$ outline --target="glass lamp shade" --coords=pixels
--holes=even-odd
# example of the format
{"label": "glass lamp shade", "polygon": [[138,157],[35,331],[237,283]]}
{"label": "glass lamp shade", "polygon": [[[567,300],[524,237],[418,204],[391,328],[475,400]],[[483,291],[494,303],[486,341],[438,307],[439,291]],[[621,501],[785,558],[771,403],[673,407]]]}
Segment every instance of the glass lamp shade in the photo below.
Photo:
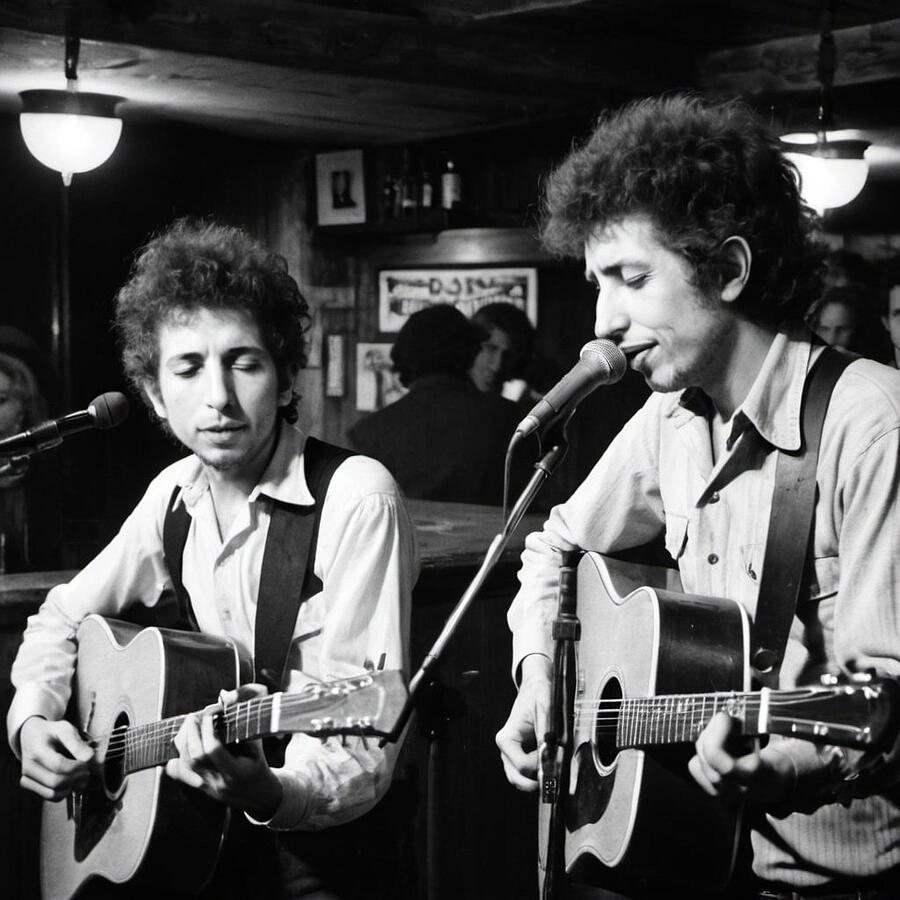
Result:
{"label": "glass lamp shade", "polygon": [[806,203],[821,214],[827,209],[843,206],[853,200],[861,191],[867,180],[868,164],[864,156],[868,142],[860,140],[820,140],[815,134],[802,135],[788,135],[782,138],[785,155],[798,169],[801,195]]}
{"label": "glass lamp shade", "polygon": [[100,165],[108,159],[116,148],[122,129],[122,120],[114,115],[115,104],[124,98],[109,95],[46,90],[21,92],[23,107],[20,116],[20,127],[24,141],[30,152],[44,165],[61,173],[64,181],[68,185],[73,174],[88,171]]}

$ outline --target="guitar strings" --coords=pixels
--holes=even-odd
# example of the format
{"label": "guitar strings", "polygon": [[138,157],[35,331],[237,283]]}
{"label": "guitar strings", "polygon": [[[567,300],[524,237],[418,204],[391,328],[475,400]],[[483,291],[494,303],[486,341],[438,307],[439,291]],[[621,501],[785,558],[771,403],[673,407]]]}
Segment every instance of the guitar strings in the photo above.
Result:
{"label": "guitar strings", "polygon": [[[148,723],[119,726],[108,732],[109,739],[105,759],[115,759],[123,755],[130,749],[137,751],[157,746],[164,738],[164,747],[168,747],[185,719],[191,715],[202,714],[202,710]],[[222,719],[226,728],[239,729],[243,722],[249,730],[250,721],[255,719],[259,728],[263,716],[270,714],[274,703],[274,697],[269,695],[229,705],[224,710],[216,712]],[[334,688],[322,689],[323,685],[312,685],[303,691],[281,695],[281,709],[286,712],[293,712],[323,700],[323,695],[334,694]],[[355,685],[348,689],[338,689],[341,697],[362,689],[368,685]],[[104,736],[91,739],[92,746],[100,746]]]}

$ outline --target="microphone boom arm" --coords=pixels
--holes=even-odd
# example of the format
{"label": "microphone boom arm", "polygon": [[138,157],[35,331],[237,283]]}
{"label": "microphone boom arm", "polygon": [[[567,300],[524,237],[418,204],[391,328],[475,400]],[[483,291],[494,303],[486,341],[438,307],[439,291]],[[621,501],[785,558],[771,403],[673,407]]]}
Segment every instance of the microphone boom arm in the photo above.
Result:
{"label": "microphone boom arm", "polygon": [[448,618],[443,628],[424,658],[418,670],[410,680],[407,698],[396,723],[388,735],[383,738],[380,745],[398,742],[415,707],[417,698],[429,682],[447,645],[493,569],[500,560],[512,536],[543,484],[552,474],[565,456],[568,449],[565,439],[565,427],[559,429],[560,437],[535,465],[535,471],[514,505],[501,531],[492,540],[481,565]]}

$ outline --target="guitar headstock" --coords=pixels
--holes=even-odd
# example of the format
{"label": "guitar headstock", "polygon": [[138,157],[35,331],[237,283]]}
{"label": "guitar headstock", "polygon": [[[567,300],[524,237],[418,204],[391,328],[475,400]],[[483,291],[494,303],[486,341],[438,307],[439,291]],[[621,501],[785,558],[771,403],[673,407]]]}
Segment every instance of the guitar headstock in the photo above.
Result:
{"label": "guitar headstock", "polygon": [[900,686],[894,679],[877,679],[868,674],[862,673],[843,678],[831,675],[824,675],[819,686],[772,692],[766,730],[770,733],[800,738],[818,743],[868,750],[878,749],[895,740],[900,713]]}
{"label": "guitar headstock", "polygon": [[368,672],[340,680],[310,685],[301,692],[281,694],[277,730],[284,733],[302,732],[321,737],[336,735],[350,735],[382,737],[388,735],[396,723],[405,703],[407,692],[402,675],[398,670]]}

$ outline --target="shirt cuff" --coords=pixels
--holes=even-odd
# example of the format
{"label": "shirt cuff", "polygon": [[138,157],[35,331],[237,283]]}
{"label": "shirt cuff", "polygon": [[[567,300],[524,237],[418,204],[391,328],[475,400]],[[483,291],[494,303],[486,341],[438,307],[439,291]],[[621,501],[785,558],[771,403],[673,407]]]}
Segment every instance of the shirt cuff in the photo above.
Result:
{"label": "shirt cuff", "polygon": [[777,753],[789,759],[793,766],[794,774],[793,791],[783,800],[768,811],[778,819],[793,812],[810,813],[827,804],[844,800],[839,794],[852,770],[846,751],[831,745],[816,745],[811,742],[788,738],[777,740],[773,738],[764,752]]}
{"label": "shirt cuff", "polygon": [[517,632],[513,635],[512,660],[512,675],[515,685],[519,685],[521,678],[521,664],[525,657],[534,654],[540,654],[552,660],[554,656],[553,640],[549,634],[542,630]]}
{"label": "shirt cuff", "polygon": [[10,746],[17,759],[21,759],[21,751],[19,735],[21,727],[28,718],[35,716],[39,716],[52,721],[60,718],[63,712],[59,707],[57,699],[40,685],[32,683],[24,685],[16,691],[7,715],[7,730]]}
{"label": "shirt cuff", "polygon": [[300,829],[307,814],[311,792],[311,785],[301,773],[280,768],[275,768],[271,770],[281,783],[282,789],[282,799],[274,814],[267,820],[260,821],[245,813],[246,818],[254,825],[263,826],[275,831],[287,831]]}

